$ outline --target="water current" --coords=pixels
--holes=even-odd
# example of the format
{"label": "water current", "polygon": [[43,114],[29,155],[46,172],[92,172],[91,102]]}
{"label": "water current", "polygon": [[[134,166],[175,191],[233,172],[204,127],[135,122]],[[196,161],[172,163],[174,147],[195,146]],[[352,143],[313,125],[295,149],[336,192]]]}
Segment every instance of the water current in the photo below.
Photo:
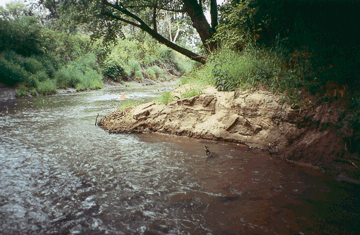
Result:
{"label": "water current", "polygon": [[[94,125],[97,114],[101,117],[111,112],[122,102],[121,95],[125,94],[127,99],[143,101],[152,99],[166,88],[158,86],[145,87],[109,87],[95,91],[19,99],[0,99],[0,234],[197,234],[359,234],[360,218],[359,186],[339,182],[311,168],[292,165],[262,151],[231,143],[216,142],[155,134],[111,134]],[[219,156],[211,159],[206,158],[204,145]]]}

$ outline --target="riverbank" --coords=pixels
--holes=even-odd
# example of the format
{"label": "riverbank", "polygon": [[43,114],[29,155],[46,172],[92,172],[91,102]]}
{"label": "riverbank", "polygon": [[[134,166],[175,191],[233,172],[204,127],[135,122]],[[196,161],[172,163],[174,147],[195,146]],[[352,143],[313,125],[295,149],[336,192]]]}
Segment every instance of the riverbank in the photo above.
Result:
{"label": "riverbank", "polygon": [[[138,81],[121,82],[121,83],[108,78],[103,78],[102,81],[104,85],[104,87],[115,86],[122,86],[126,87],[131,86],[144,86],[155,85],[157,84],[154,80],[144,79],[142,83],[136,82]],[[15,99],[16,97],[16,88],[7,86],[5,84],[1,83],[0,84],[0,99]],[[57,93],[54,95],[59,94],[64,94],[68,93],[81,92],[90,90],[92,89],[84,90],[78,90],[74,88],[70,87],[69,87],[65,89],[57,89]],[[168,81],[172,84],[175,82],[175,78]],[[24,97],[31,97],[33,96],[29,94],[28,96],[21,96]]]}
{"label": "riverbank", "polygon": [[180,99],[180,95],[196,86],[187,84],[176,89],[172,93],[173,97],[178,97],[179,99],[165,105],[152,102],[121,110],[117,110],[101,119],[98,125],[112,133],[143,132],[154,132],[187,137],[240,143],[246,145],[250,148],[257,148],[268,151],[272,154],[276,155],[283,159],[299,162],[298,164],[310,164],[314,167],[328,173],[337,175],[342,173],[350,177],[359,178],[359,172],[358,167],[360,162],[358,153],[350,153],[345,140],[335,131],[339,118],[336,111],[340,107],[333,107],[337,104],[325,104],[306,110],[295,109],[282,101],[281,97],[267,91],[259,89],[254,91],[246,90],[239,90],[235,92],[220,92],[210,85],[204,88],[201,95],[190,98]]}

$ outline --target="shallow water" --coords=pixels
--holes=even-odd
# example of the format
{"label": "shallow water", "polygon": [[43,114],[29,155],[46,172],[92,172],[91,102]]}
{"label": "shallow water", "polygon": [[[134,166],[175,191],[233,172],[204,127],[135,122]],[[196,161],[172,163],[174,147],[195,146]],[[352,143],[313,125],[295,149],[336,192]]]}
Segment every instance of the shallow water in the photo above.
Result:
{"label": "shallow water", "polygon": [[[0,234],[241,234],[358,234],[360,211],[359,186],[336,181],[312,169],[291,165],[260,151],[230,143],[223,143],[154,134],[110,134],[93,124],[98,113],[102,117],[109,113],[122,102],[121,95],[125,94],[127,99],[152,100],[164,87],[110,87],[96,91],[24,99],[0,100]],[[217,154],[216,158],[206,159],[204,145]]]}

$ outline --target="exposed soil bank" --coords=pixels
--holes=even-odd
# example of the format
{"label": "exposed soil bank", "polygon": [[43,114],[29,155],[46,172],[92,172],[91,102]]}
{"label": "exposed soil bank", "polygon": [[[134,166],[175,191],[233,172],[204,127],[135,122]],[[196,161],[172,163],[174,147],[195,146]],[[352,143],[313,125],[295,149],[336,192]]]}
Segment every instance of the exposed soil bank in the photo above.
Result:
{"label": "exposed soil bank", "polygon": [[[230,141],[245,144],[252,148],[259,148],[278,155],[282,158],[296,161],[300,164],[310,163],[313,167],[321,169],[333,174],[338,174],[342,172],[351,177],[359,178],[358,166],[360,166],[359,155],[348,151],[346,143],[334,129],[337,125],[338,115],[331,107],[320,106],[311,111],[303,111],[292,109],[290,105],[282,103],[279,96],[263,90],[251,91],[221,92],[209,86],[203,90],[203,94],[190,98],[180,99],[166,105],[162,105],[154,103],[148,103],[122,110],[117,110],[103,118],[98,125],[112,133],[135,132],[154,132],[214,140]],[[193,87],[187,84],[172,91],[174,97],[180,97],[183,92]]]}

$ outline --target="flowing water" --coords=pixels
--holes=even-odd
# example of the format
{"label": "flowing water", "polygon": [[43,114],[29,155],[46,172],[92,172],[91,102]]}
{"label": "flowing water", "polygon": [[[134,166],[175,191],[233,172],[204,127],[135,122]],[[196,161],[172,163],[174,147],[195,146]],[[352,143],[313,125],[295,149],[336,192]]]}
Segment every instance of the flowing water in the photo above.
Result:
{"label": "flowing water", "polygon": [[[122,102],[121,95],[125,94],[127,99],[147,100],[159,95],[163,87],[110,87],[96,91],[20,99],[0,99],[0,234],[359,234],[359,186],[336,181],[312,169],[291,165],[263,152],[230,143],[215,142],[154,134],[111,134],[94,125],[97,114],[101,117],[109,113]],[[217,154],[216,158],[206,159],[204,145]]]}

